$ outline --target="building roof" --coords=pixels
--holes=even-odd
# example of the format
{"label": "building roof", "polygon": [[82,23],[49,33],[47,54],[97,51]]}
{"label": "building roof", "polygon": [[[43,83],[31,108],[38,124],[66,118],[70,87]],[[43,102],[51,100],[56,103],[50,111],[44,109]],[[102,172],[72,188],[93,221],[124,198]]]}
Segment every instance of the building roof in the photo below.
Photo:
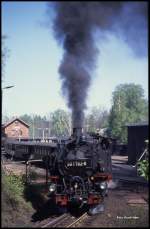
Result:
{"label": "building roof", "polygon": [[142,121],[144,122],[132,123],[127,123],[125,126],[129,127],[134,126],[148,126],[149,125],[148,121]]}
{"label": "building roof", "polygon": [[19,121],[20,122],[26,126],[29,127],[29,125],[19,118],[15,118],[13,119],[8,122],[4,124],[3,123],[3,128],[5,128],[15,121]]}

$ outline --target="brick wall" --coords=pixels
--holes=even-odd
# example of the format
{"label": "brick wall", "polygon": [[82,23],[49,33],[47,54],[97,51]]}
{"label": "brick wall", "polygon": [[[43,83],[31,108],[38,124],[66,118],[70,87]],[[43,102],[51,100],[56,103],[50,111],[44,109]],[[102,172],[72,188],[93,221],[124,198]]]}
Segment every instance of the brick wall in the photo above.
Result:
{"label": "brick wall", "polygon": [[18,121],[17,122],[15,121],[13,122],[5,128],[5,132],[7,135],[7,137],[11,137],[18,138],[18,137],[25,138],[23,137],[28,138],[29,136],[29,128],[25,125],[22,123]]}

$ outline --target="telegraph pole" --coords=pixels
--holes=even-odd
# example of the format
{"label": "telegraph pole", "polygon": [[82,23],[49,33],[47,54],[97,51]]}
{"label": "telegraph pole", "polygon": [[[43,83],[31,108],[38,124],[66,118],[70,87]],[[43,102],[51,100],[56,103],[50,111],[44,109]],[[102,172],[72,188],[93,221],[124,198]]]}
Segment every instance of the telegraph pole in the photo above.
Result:
{"label": "telegraph pole", "polygon": [[119,109],[119,113],[120,111],[120,107],[121,103],[120,94],[119,95],[118,103]]}
{"label": "telegraph pole", "polygon": [[32,136],[34,141],[35,136],[35,132],[34,119],[34,114],[33,117],[33,131]]}

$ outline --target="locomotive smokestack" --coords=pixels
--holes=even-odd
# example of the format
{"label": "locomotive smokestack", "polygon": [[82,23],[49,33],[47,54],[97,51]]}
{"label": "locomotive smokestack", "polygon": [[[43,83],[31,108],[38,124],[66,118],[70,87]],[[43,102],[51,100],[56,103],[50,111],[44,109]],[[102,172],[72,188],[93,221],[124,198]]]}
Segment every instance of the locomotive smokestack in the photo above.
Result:
{"label": "locomotive smokestack", "polygon": [[73,136],[76,140],[77,143],[79,143],[79,142],[82,137],[82,128],[81,127],[79,128],[73,128]]}

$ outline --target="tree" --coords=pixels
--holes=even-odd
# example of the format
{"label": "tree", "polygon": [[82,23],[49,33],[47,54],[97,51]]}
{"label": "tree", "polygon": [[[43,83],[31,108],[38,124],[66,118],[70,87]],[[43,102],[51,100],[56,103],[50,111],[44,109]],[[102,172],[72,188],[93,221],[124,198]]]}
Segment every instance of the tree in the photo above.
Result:
{"label": "tree", "polygon": [[71,130],[70,123],[69,118],[70,120],[69,114],[64,111],[64,110],[59,109],[57,110],[56,111],[52,113],[51,118],[51,131],[52,135],[54,135],[58,137],[65,136],[69,135],[70,133],[70,128]]}
{"label": "tree", "polygon": [[112,97],[113,102],[109,118],[109,128],[112,136],[125,143],[127,142],[127,128],[124,126],[128,123],[132,123],[136,122],[145,121],[148,119],[148,103],[146,99],[144,97],[144,91],[141,85],[136,85],[132,83],[133,84],[120,84],[120,85],[116,87],[115,91],[113,93],[113,99]]}
{"label": "tree", "polygon": [[7,123],[10,119],[7,115],[3,115],[2,118],[2,124],[3,124]]}
{"label": "tree", "polygon": [[98,128],[99,129],[107,127],[108,123],[108,111],[103,108],[97,107],[93,107],[91,111],[87,116],[85,119],[85,124],[87,131],[91,132],[95,132]]}

